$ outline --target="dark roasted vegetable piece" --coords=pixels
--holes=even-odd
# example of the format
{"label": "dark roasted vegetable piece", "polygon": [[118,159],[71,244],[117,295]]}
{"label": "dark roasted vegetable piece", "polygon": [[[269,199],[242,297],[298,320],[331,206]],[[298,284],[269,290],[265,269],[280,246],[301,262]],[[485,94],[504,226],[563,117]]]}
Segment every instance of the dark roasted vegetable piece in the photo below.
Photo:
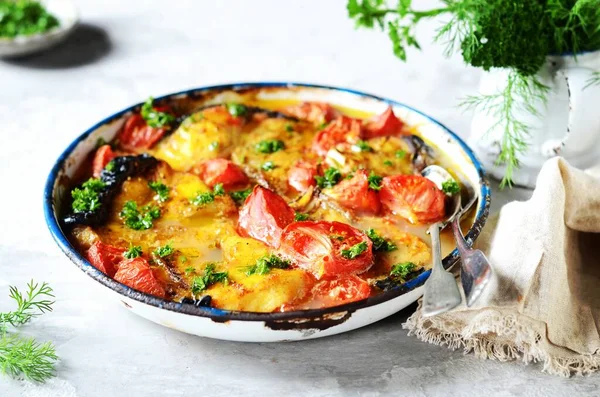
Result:
{"label": "dark roasted vegetable piece", "polygon": [[158,164],[158,160],[147,154],[143,154],[135,156],[125,156],[117,157],[112,160],[113,166],[102,171],[100,178],[105,185],[98,193],[98,199],[101,204],[95,211],[71,212],[63,219],[64,225],[73,225],[77,224],[90,225],[100,225],[106,222],[109,213],[110,205],[114,197],[118,192],[123,182],[129,177],[146,173]]}
{"label": "dark roasted vegetable piece", "polygon": [[375,281],[375,286],[380,289],[384,291],[388,291],[397,288],[402,287],[402,284],[414,278],[423,273],[425,269],[421,267],[421,268],[407,274],[405,278],[400,277],[392,275],[380,280]]}
{"label": "dark roasted vegetable piece", "polygon": [[430,147],[418,136],[415,135],[405,136],[404,138],[407,143],[411,146],[412,156],[412,162],[415,167],[419,172],[427,166],[431,164],[431,160],[432,160],[435,154],[431,147]]}
{"label": "dark roasted vegetable piece", "polygon": [[193,299],[189,298],[183,298],[181,302],[184,303],[189,304],[193,304],[198,307],[209,307],[211,306],[212,298],[210,295],[204,295],[198,300]]}

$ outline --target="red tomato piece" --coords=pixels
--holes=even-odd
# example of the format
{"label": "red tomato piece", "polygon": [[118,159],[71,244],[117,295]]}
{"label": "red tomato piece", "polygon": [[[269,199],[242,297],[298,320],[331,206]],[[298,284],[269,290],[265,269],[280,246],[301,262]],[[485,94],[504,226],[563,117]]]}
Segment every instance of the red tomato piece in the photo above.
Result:
{"label": "red tomato piece", "polygon": [[165,128],[153,128],[147,125],[141,114],[133,114],[126,122],[118,137],[122,147],[129,150],[144,149],[149,149],[159,141],[163,136],[165,132]]}
{"label": "red tomato piece", "polygon": [[238,229],[240,234],[254,238],[274,248],[278,248],[284,228],[291,223],[294,222],[295,212],[285,201],[282,197],[271,191],[260,186],[256,186],[251,194],[247,198],[239,212]]}
{"label": "red tomato piece", "polygon": [[350,209],[361,212],[375,214],[379,213],[381,206],[377,192],[369,188],[368,175],[367,170],[357,170],[352,178],[343,180],[332,188],[325,191],[326,194],[332,197],[343,206]]}
{"label": "red tomato piece", "polygon": [[332,122],[322,130],[317,133],[313,139],[312,148],[319,156],[325,156],[330,149],[334,148],[337,144],[344,143],[354,144],[361,138],[362,124],[361,120],[345,116],[341,116]]}
{"label": "red tomato piece", "polygon": [[93,176],[96,178],[100,177],[101,172],[112,159],[116,157],[116,156],[112,149],[110,145],[104,145],[98,148],[94,156],[92,170],[93,168]]}
{"label": "red tomato piece", "polygon": [[[325,221],[305,221],[293,223],[286,227],[281,238],[280,252],[300,267],[310,272],[318,279],[348,274],[359,274],[364,272],[372,266],[373,262],[372,242],[367,236],[357,229],[345,223]],[[341,252],[364,242],[367,248],[353,259],[346,258]]]}
{"label": "red tomato piece", "polygon": [[197,168],[201,178],[205,183],[211,187],[221,182],[225,188],[246,183],[248,179],[244,172],[236,165],[228,160],[219,158],[217,159],[213,159],[202,162]]}
{"label": "red tomato piece", "polygon": [[327,103],[313,102],[304,102],[300,104],[287,107],[284,111],[287,114],[295,117],[299,119],[305,120],[316,123],[320,123],[329,122],[339,116],[341,113]]}
{"label": "red tomato piece", "polygon": [[87,258],[90,263],[99,270],[110,277],[113,277],[116,271],[118,265],[123,259],[124,250],[120,248],[97,241],[91,246],[87,252]]}
{"label": "red tomato piece", "polygon": [[313,300],[310,304],[311,308],[319,308],[336,306],[368,298],[371,293],[371,288],[366,281],[354,275],[345,275],[332,279],[319,281],[312,289]]}
{"label": "red tomato piece", "polygon": [[364,138],[367,139],[375,137],[395,135],[399,134],[404,124],[401,120],[396,117],[391,106],[389,106],[382,114],[376,116],[365,122],[364,127]]}
{"label": "red tomato piece", "polygon": [[162,298],[166,296],[165,290],[161,282],[157,279],[149,265],[148,261],[141,257],[130,259],[126,259],[120,262],[119,268],[114,277],[115,280],[132,288],[139,291]]}
{"label": "red tomato piece", "polygon": [[445,214],[445,199],[446,195],[431,181],[424,177],[417,175],[397,175],[386,177],[382,180],[381,189],[379,193],[382,204],[394,213],[414,224],[417,223],[432,223],[443,218]]}
{"label": "red tomato piece", "polygon": [[226,106],[213,106],[203,110],[202,113],[205,118],[218,124],[225,124],[241,126],[244,122],[244,117],[236,117],[232,115],[229,111]]}
{"label": "red tomato piece", "polygon": [[293,188],[299,192],[303,192],[307,191],[310,187],[316,185],[315,176],[317,175],[317,171],[315,166],[307,162],[299,161],[289,170],[288,175],[288,184]]}

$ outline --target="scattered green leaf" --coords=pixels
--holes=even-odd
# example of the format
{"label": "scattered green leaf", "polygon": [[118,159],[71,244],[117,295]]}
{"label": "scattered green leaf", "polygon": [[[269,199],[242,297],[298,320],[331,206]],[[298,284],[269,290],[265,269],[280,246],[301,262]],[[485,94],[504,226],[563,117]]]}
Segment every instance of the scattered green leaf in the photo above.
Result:
{"label": "scattered green leaf", "polygon": [[393,276],[399,277],[403,279],[406,279],[408,275],[416,270],[416,266],[414,263],[410,262],[403,262],[405,263],[400,263],[393,265],[391,270],[390,275]]}
{"label": "scattered green leaf", "polygon": [[372,147],[365,141],[361,141],[363,140],[359,141],[354,145],[358,150],[362,152],[373,151]]}
{"label": "scattered green leaf", "polygon": [[371,228],[365,231],[365,234],[370,238],[373,243],[373,251],[378,252],[388,252],[396,250],[397,246],[392,242],[384,238],[378,234],[375,230]]}
{"label": "scattered green leaf", "polygon": [[348,249],[343,249],[341,252],[342,257],[346,258],[347,259],[354,259],[361,255],[363,253],[368,250],[368,245],[366,241],[363,241],[353,246]]}
{"label": "scattered green leaf", "polygon": [[77,213],[84,212],[95,212],[101,205],[99,198],[99,193],[104,189],[106,185],[101,179],[91,178],[82,184],[81,188],[74,188],[71,193],[73,199],[72,206],[73,211]]}
{"label": "scattered green leaf", "polygon": [[264,140],[259,142],[258,142],[255,147],[257,152],[264,153],[268,154],[276,152],[285,148],[285,145],[283,141],[279,140]]}
{"label": "scattered green leaf", "polygon": [[132,259],[138,257],[142,255],[142,247],[140,246],[135,246],[131,243],[130,242],[128,250],[124,253],[124,257],[128,259]]}
{"label": "scattered green leaf", "polygon": [[371,171],[368,177],[369,188],[378,191],[381,189],[381,183],[383,179],[383,177],[375,174]]}
{"label": "scattered green leaf", "polygon": [[274,255],[268,255],[270,256],[265,256],[257,260],[257,261],[253,266],[249,267],[246,273],[248,276],[256,274],[260,275],[264,275],[269,273],[273,268],[282,269],[286,269],[290,267],[290,262],[279,257]]}
{"label": "scattered green leaf", "polygon": [[331,167],[324,171],[324,176],[315,176],[315,180],[319,188],[323,189],[324,188],[330,188],[336,185],[342,178],[342,174],[337,168]]}
{"label": "scattered green leaf", "polygon": [[384,165],[389,166],[390,166],[390,167],[394,165],[392,161],[388,160],[384,160],[383,163]]}
{"label": "scattered green leaf", "polygon": [[261,169],[265,171],[270,171],[276,168],[277,166],[271,161],[266,161],[266,162],[262,164]]}
{"label": "scattered green leaf", "polygon": [[151,189],[156,192],[156,199],[160,202],[164,202],[168,200],[169,196],[170,188],[163,183],[159,181],[149,181],[148,184]]}
{"label": "scattered green leaf", "polygon": [[247,107],[244,105],[236,103],[229,103],[231,104],[227,104],[227,109],[231,116],[236,117],[242,117],[246,115],[248,111]]}
{"label": "scattered green leaf", "polygon": [[442,185],[442,191],[448,195],[452,195],[456,194],[460,192],[460,187],[458,183],[453,179],[449,179],[449,180],[443,182]]}
{"label": "scattered green leaf", "polygon": [[142,105],[141,110],[141,114],[142,118],[146,121],[147,125],[153,128],[163,128],[168,127],[175,122],[175,117],[168,113],[157,111],[153,106],[154,97],[149,97],[146,102]]}
{"label": "scattered green leaf", "polygon": [[298,212],[296,212],[295,215],[294,220],[297,221],[305,221],[309,219],[309,216],[306,214]]}
{"label": "scattered green leaf", "polygon": [[164,258],[169,256],[172,255],[175,251],[171,244],[167,244],[163,246],[160,246],[153,251],[153,254],[161,258]]}
{"label": "scattered green leaf", "polygon": [[252,192],[252,188],[247,189],[239,191],[230,192],[230,197],[234,200],[237,205],[241,205]]}
{"label": "scattered green leaf", "polygon": [[200,293],[208,288],[212,285],[219,282],[223,283],[227,282],[228,278],[228,272],[215,272],[215,264],[212,263],[207,265],[202,276],[195,277],[192,281],[191,292],[193,296],[197,296]]}
{"label": "scattered green leaf", "polygon": [[395,152],[395,157],[399,159],[403,159],[406,155],[406,151],[402,150],[399,150]]}
{"label": "scattered green leaf", "polygon": [[125,225],[134,230],[145,230],[150,229],[153,225],[153,221],[160,217],[160,210],[157,206],[147,205],[142,207],[140,211],[136,202],[134,201],[127,201],[124,205],[120,215],[124,221]]}

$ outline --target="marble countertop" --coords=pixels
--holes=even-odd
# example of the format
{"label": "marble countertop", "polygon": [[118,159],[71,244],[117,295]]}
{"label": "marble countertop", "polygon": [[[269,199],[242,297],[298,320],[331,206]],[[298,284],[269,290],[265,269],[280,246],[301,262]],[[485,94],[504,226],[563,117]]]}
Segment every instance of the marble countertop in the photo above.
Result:
{"label": "marble countertop", "polygon": [[[55,311],[41,317],[25,328],[25,332],[40,339],[54,341],[59,355],[58,377],[41,386],[0,377],[0,396],[12,397],[81,396],[343,396],[455,396],[472,395],[525,396],[600,395],[598,377],[563,379],[542,374],[537,366],[479,360],[472,355],[422,343],[401,329],[401,325],[415,309],[414,305],[379,323],[343,335],[297,343],[275,344],[250,344],[218,341],[191,336],[150,323],[121,308],[118,302],[106,299],[104,289],[73,266],[52,241],[42,218],[42,189],[47,173],[60,152],[79,134],[100,119],[151,94],[155,96],[192,87],[238,81],[302,81],[350,87],[399,100],[427,112],[464,137],[468,135],[470,117],[456,108],[457,99],[476,90],[480,71],[464,66],[460,58],[443,59],[441,47],[426,44],[436,24],[422,26],[423,52],[409,52],[410,63],[404,64],[394,58],[386,35],[372,31],[356,31],[346,15],[344,0],[312,0],[292,1],[266,0],[188,1],[136,0],[79,0],[82,23],[69,41],[51,52],[19,60],[0,61],[0,134],[3,144],[0,166],[0,297],[0,310],[9,308],[8,285],[23,286],[30,278],[51,283],[56,293]],[[523,190],[503,191],[494,188],[493,209],[512,199],[524,199],[531,193]]]}

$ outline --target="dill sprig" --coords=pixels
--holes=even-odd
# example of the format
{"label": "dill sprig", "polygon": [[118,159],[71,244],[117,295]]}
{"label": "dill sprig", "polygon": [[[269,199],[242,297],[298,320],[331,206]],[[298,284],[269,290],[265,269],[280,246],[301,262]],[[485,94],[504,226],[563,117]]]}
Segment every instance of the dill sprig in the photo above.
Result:
{"label": "dill sprig", "polygon": [[36,382],[42,382],[55,375],[55,364],[58,359],[54,346],[51,342],[39,343],[32,338],[22,337],[14,333],[13,330],[25,324],[35,317],[52,310],[52,306],[54,297],[52,288],[46,283],[38,284],[31,280],[27,285],[27,292],[23,295],[16,287],[10,286],[10,296],[17,304],[16,310],[10,312],[0,313],[0,372],[16,378],[22,376]]}
{"label": "dill sprig", "polygon": [[506,166],[505,174],[500,186],[511,186],[513,172],[519,167],[519,156],[525,153],[528,147],[529,125],[522,120],[522,116],[525,112],[539,117],[538,104],[546,104],[549,88],[541,83],[533,76],[525,76],[513,70],[508,73],[506,85],[503,90],[490,94],[467,96],[460,105],[466,109],[477,110],[493,116],[498,121],[490,127],[488,132],[501,127],[503,134],[500,142],[501,148],[495,164]]}

